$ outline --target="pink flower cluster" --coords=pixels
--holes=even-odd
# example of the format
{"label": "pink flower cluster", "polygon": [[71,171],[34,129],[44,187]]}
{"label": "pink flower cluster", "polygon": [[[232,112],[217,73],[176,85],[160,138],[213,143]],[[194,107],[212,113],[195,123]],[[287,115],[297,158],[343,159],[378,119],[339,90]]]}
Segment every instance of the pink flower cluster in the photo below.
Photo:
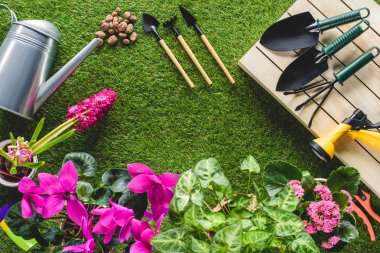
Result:
{"label": "pink flower cluster", "polygon": [[29,150],[29,146],[27,141],[26,143],[23,138],[19,138],[16,140],[16,144],[15,146],[9,145],[7,154],[12,160],[16,160],[17,159],[19,164],[23,164],[32,160],[32,157],[33,153]]}
{"label": "pink flower cluster", "polygon": [[348,203],[347,207],[345,211],[346,213],[350,213],[352,212],[354,208],[353,204],[353,200],[351,195],[348,191],[344,190],[341,190],[341,192],[345,194],[348,198]]}
{"label": "pink flower cluster", "polygon": [[117,97],[117,93],[111,89],[104,89],[98,93],[84,100],[76,105],[72,106],[68,108],[68,113],[66,117],[66,120],[76,117],[80,122],[75,126],[78,131],[82,131],[87,128],[95,124],[98,120],[106,115],[113,106],[116,101]]}
{"label": "pink flower cluster", "polygon": [[294,191],[295,195],[297,196],[299,201],[301,200],[304,195],[304,190],[300,181],[298,180],[292,180],[290,181],[289,181],[287,185],[291,187]]}
{"label": "pink flower cluster", "polygon": [[327,186],[323,185],[319,184],[321,185],[317,185],[314,189],[315,192],[320,196],[322,200],[328,201],[332,201],[333,199],[333,198],[332,194],[330,190]]}
{"label": "pink flower cluster", "polygon": [[323,241],[321,244],[322,248],[326,249],[330,249],[334,247],[340,240],[340,237],[338,236],[334,236],[330,237],[327,241]]}
{"label": "pink flower cluster", "polygon": [[307,225],[304,230],[310,234],[314,234],[318,231],[321,231],[325,233],[331,233],[335,227],[339,224],[341,218],[339,206],[335,202],[331,201],[322,200],[322,201],[310,203],[307,209],[307,214],[311,217],[311,221]]}

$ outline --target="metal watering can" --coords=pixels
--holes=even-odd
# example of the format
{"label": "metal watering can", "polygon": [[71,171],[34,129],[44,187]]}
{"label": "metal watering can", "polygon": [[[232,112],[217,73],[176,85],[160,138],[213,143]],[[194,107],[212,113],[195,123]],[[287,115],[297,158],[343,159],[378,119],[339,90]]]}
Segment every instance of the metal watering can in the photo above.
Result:
{"label": "metal watering can", "polygon": [[0,9],[4,8],[10,12],[12,25],[5,39],[0,48],[0,108],[28,119],[32,119],[33,115],[41,106],[59,87],[75,70],[92,51],[101,43],[101,39],[94,39],[56,73],[47,80],[50,71],[54,61],[60,39],[59,30],[51,23],[44,20],[32,20],[18,21],[14,12],[5,5],[0,4]]}

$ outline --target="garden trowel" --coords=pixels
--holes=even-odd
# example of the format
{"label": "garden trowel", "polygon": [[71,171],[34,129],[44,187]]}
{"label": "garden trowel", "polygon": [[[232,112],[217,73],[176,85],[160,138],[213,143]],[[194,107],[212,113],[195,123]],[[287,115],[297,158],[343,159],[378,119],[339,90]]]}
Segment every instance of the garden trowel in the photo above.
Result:
{"label": "garden trowel", "polygon": [[318,43],[319,34],[326,30],[345,24],[368,17],[370,13],[369,8],[362,8],[333,17],[321,20],[315,20],[313,16],[309,12],[305,12],[280,20],[268,28],[264,33],[260,41],[262,45],[269,49],[277,51],[288,51],[307,48],[314,46]]}
{"label": "garden trowel", "polygon": [[276,87],[276,91],[288,91],[298,89],[308,83],[319,75],[325,72],[328,68],[328,59],[360,35],[370,27],[370,23],[366,20],[363,20],[332,42],[324,47],[320,50],[314,47],[309,49],[288,66],[281,75]]}
{"label": "garden trowel", "polygon": [[168,55],[171,60],[175,65],[186,81],[190,87],[190,88],[194,88],[195,87],[193,83],[178,61],[165,42],[161,37],[156,28],[160,25],[159,24],[158,20],[154,17],[146,13],[144,13],[142,17],[142,21],[144,30],[148,33],[152,33],[156,39]]}

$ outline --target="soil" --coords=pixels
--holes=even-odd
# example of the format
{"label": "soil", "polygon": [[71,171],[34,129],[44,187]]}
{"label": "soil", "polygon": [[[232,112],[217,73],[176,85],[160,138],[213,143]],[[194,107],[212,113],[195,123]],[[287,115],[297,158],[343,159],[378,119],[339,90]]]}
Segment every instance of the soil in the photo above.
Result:
{"label": "soil", "polygon": [[[6,159],[4,157],[0,157],[0,177],[5,180],[12,183],[19,182],[24,176],[28,176],[31,173],[32,169],[21,167],[17,168],[17,172],[19,173],[13,175],[9,173],[11,167],[11,163]],[[2,149],[6,151],[9,144],[4,147]]]}

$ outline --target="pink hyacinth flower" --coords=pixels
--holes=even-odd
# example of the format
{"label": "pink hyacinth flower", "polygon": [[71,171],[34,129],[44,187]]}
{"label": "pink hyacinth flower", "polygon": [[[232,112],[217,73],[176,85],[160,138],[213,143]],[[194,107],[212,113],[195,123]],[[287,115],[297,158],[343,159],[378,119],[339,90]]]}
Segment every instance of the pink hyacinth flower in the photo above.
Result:
{"label": "pink hyacinth flower", "polygon": [[45,204],[42,210],[42,216],[44,219],[49,218],[56,215],[60,213],[64,207],[66,201],[67,203],[67,213],[70,219],[76,223],[76,224],[81,225],[82,216],[88,219],[88,215],[86,209],[82,203],[76,198],[76,187],[78,180],[78,175],[77,171],[75,167],[71,161],[68,161],[62,168],[57,177],[53,175],[46,173],[41,173],[37,176],[40,182],[40,186],[43,190],[45,194]]}
{"label": "pink hyacinth flower", "polygon": [[322,248],[327,249],[331,249],[340,241],[340,237],[338,236],[333,236],[329,238],[328,241],[323,241],[321,244]]}
{"label": "pink hyacinth flower", "polygon": [[75,126],[78,131],[82,131],[90,126],[95,125],[98,120],[106,115],[113,106],[116,101],[117,97],[117,93],[111,89],[104,89],[98,93],[84,100],[76,105],[72,106],[68,108],[68,113],[66,117],[66,120],[76,117],[80,122]]}
{"label": "pink hyacinth flower", "polygon": [[92,232],[92,224],[93,218],[92,216],[88,222],[85,217],[82,217],[82,221],[81,226],[82,233],[85,239],[87,240],[86,243],[77,245],[68,246],[63,249],[62,252],[78,252],[91,253],[95,252],[96,248],[96,244],[93,237]]}
{"label": "pink hyacinth flower", "polygon": [[32,179],[27,177],[23,177],[18,186],[18,189],[23,195],[21,202],[21,209],[23,218],[31,218],[33,215],[33,206],[38,214],[42,214],[42,211],[45,204],[45,201],[43,197],[38,194],[44,193],[42,189],[38,187]]}
{"label": "pink hyacinth flower", "polygon": [[168,173],[164,173],[161,175],[156,175],[151,168],[144,164],[139,164],[130,164],[127,166],[129,174],[134,178],[128,184],[128,189],[136,193],[147,193],[149,201],[151,205],[152,213],[146,212],[145,217],[152,218],[157,221],[162,215],[166,215],[168,211],[170,203],[174,195],[173,187],[174,188],[179,177],[179,174]]}
{"label": "pink hyacinth flower", "polygon": [[113,235],[118,227],[121,227],[118,239],[122,243],[128,240],[130,236],[131,230],[131,223],[134,218],[134,212],[130,209],[119,205],[113,202],[109,198],[109,202],[112,208],[100,208],[92,210],[90,214],[96,215],[100,215],[99,222],[95,226],[93,232],[96,234],[104,235],[104,242],[105,244],[109,243],[112,239]]}

